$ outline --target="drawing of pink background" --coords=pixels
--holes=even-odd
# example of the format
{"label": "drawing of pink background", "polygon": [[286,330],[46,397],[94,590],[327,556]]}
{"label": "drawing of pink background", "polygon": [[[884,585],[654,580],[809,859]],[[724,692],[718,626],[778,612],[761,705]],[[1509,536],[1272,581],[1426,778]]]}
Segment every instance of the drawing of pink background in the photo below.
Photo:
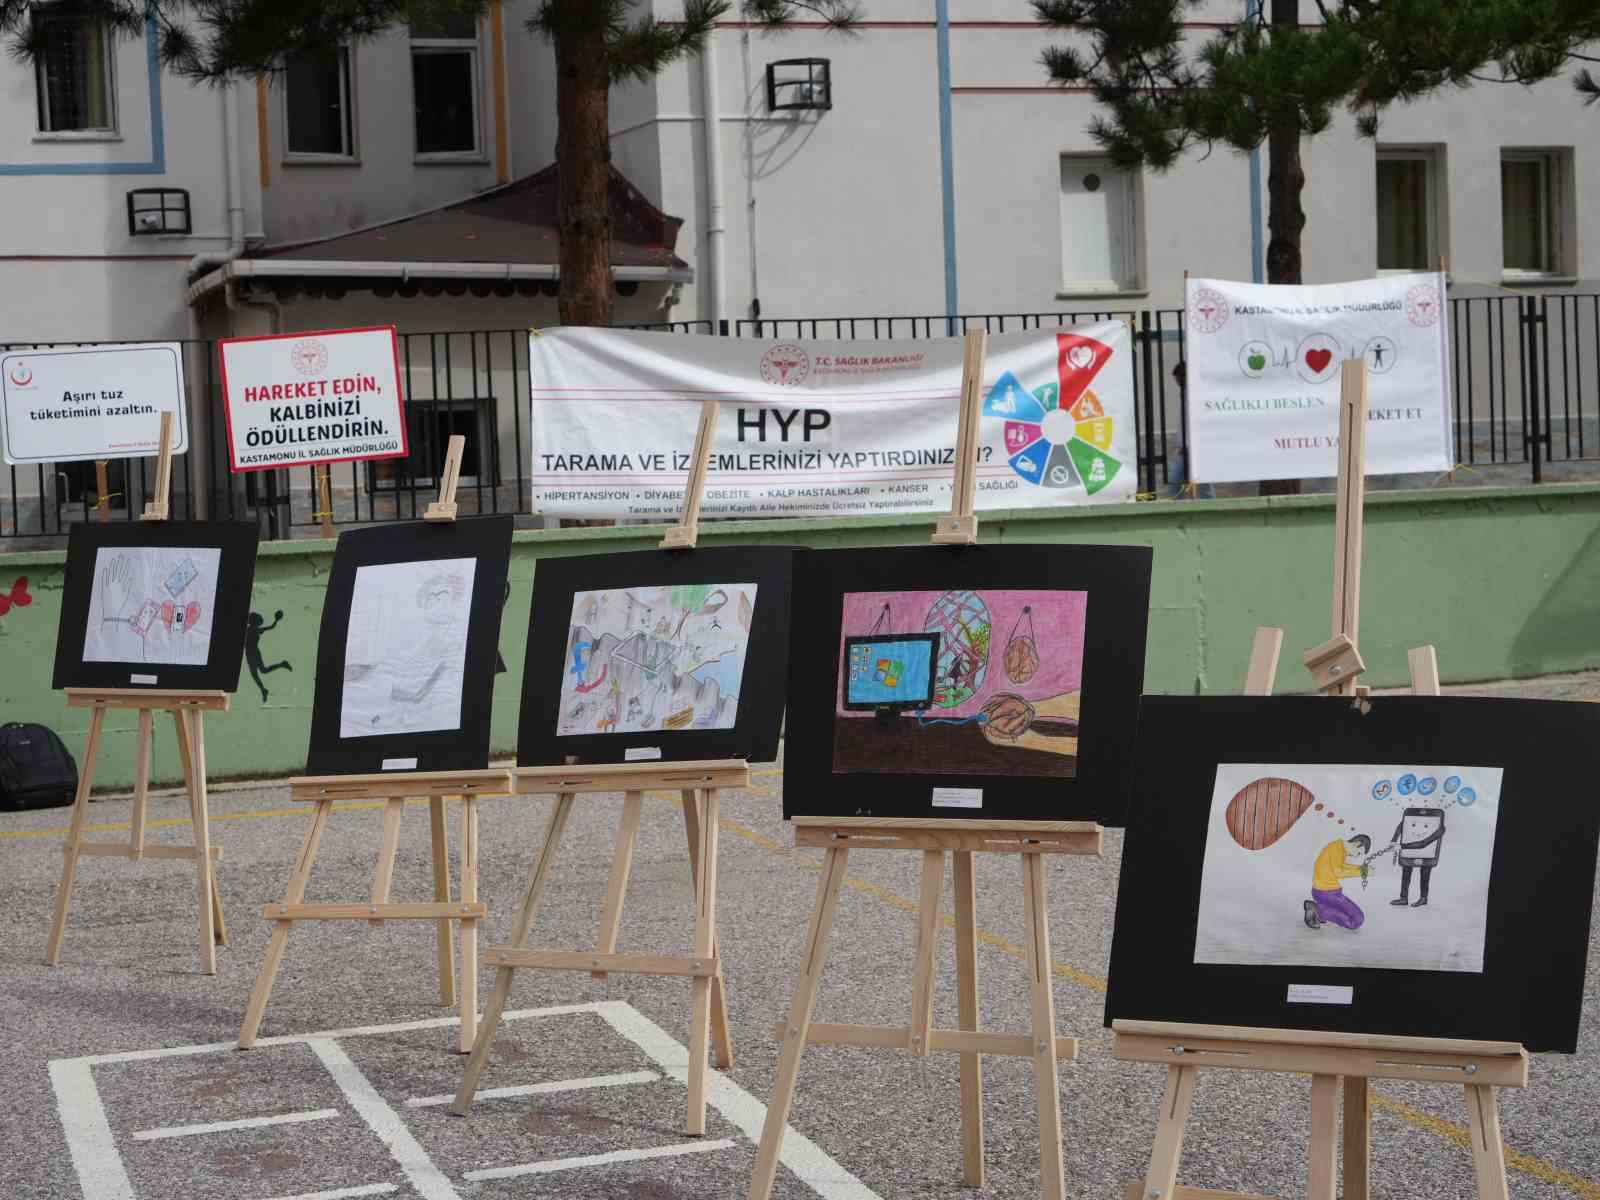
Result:
{"label": "drawing of pink background", "polygon": [[[1087,593],[1082,591],[1044,590],[972,589],[988,609],[992,623],[987,672],[982,686],[971,699],[952,709],[930,709],[930,716],[963,717],[977,713],[994,693],[1010,693],[1028,700],[1045,699],[1081,689]],[[842,678],[844,667],[844,638],[880,633],[922,633],[931,607],[946,591],[847,592],[843,599],[843,618],[836,679]],[[1004,668],[1004,650],[1024,607],[1032,607],[1031,618],[1041,666],[1027,684],[1015,684],[1007,678]],[[861,711],[846,712],[836,686],[836,714],[843,717],[871,718],[873,713]],[[890,620],[880,629],[873,630],[885,603],[890,605]],[[1025,622],[1017,635],[1028,632]]]}

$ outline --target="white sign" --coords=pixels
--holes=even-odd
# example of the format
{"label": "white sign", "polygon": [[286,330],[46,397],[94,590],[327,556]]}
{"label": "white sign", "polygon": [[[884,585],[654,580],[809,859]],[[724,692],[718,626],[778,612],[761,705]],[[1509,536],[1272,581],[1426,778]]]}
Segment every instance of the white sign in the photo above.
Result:
{"label": "white sign", "polygon": [[409,451],[400,380],[398,340],[393,326],[232,339],[220,342],[225,411],[227,419],[231,469],[236,472],[342,461],[404,457]]}
{"label": "white sign", "polygon": [[1348,283],[1312,286],[1276,286],[1190,278],[1186,288],[1188,431],[1191,478],[1198,483],[1336,476],[1341,362],[1364,357],[1370,373],[1365,473],[1382,474],[1449,470],[1455,463],[1451,449],[1449,359],[1444,278],[1438,274],[1402,274]]}
{"label": "white sign", "polygon": [[[720,406],[702,511],[705,516],[833,516],[950,510],[964,346],[960,338],[901,341],[776,341],[566,327],[530,337],[533,501],[537,510],[571,517],[672,517],[679,514],[702,401],[713,396]],[[1125,324],[1112,322],[989,337],[976,485],[976,508],[997,509],[1127,501],[1135,493],[1137,468],[1131,339]]]}
{"label": "white sign", "polygon": [[159,452],[160,413],[174,412],[173,453],[183,453],[189,448],[182,348],[178,342],[168,342],[9,352],[0,357],[0,442],[8,465],[151,456]]}

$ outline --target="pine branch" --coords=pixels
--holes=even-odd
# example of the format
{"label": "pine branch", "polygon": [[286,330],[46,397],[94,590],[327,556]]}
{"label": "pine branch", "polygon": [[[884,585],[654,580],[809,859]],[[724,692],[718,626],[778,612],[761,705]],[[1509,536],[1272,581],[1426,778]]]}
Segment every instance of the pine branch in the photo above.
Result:
{"label": "pine branch", "polygon": [[665,23],[650,15],[630,25],[614,24],[607,37],[607,52],[611,78],[614,83],[629,81],[644,82],[670,63],[686,55],[698,52],[717,21],[729,11],[731,0],[685,0],[682,19]]}
{"label": "pine branch", "polygon": [[744,0],[741,7],[743,14],[750,20],[763,25],[775,27],[792,23],[802,12],[838,31],[850,31],[862,19],[862,10],[854,0]]}

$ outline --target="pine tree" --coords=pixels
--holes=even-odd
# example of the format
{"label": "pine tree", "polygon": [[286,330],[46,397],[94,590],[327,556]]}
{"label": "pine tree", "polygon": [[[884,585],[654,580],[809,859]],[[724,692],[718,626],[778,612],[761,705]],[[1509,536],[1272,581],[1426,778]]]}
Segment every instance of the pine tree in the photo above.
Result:
{"label": "pine tree", "polygon": [[[611,223],[608,193],[610,166],[609,94],[612,84],[646,80],[670,64],[698,52],[717,21],[732,9],[732,0],[683,0],[681,18],[663,21],[648,11],[648,0],[539,0],[528,22],[528,30],[547,39],[554,49],[558,127],[560,263],[559,314],[563,325],[608,325],[612,308],[610,261]],[[57,0],[126,37],[143,38],[149,22],[157,24],[162,62],[179,76],[204,81],[275,74],[289,55],[327,53],[342,43],[369,39],[419,13],[477,13],[487,0]],[[859,19],[854,0],[742,0],[744,15],[765,26],[781,27],[803,13],[843,30]],[[43,27],[33,22],[33,10],[55,6],[34,0],[0,0],[0,35],[8,35],[15,55],[30,60],[43,50]]]}
{"label": "pine tree", "polygon": [[[1045,49],[1041,60],[1054,83],[1088,87],[1105,112],[1092,120],[1090,133],[1119,166],[1168,170],[1192,147],[1253,150],[1265,142],[1268,150],[1268,283],[1299,284],[1302,280],[1303,187],[1300,140],[1326,132],[1340,107],[1353,111],[1362,135],[1375,138],[1384,108],[1443,88],[1481,83],[1530,84],[1552,77],[1576,61],[1600,61],[1581,52],[1586,44],[1600,40],[1600,2],[1581,0],[1313,0],[1316,22],[1302,25],[1300,0],[1255,0],[1252,17],[1193,48],[1182,19],[1203,0],[1031,0],[1041,23],[1068,33],[1072,41]],[[1600,84],[1585,69],[1574,82],[1589,101],[1600,99]]]}

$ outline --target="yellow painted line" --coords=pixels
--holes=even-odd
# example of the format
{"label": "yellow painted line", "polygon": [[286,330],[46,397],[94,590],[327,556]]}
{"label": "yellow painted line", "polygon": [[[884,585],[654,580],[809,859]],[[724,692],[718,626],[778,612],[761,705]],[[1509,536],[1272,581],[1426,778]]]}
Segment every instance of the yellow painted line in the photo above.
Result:
{"label": "yellow painted line", "polygon": [[[1570,1191],[1583,1200],[1600,1200],[1600,1183],[1557,1167],[1543,1160],[1505,1145],[1504,1156],[1508,1167]],[[1402,1102],[1375,1094],[1372,1101],[1376,1107],[1389,1111],[1409,1123],[1469,1150],[1471,1143],[1470,1130]]]}

